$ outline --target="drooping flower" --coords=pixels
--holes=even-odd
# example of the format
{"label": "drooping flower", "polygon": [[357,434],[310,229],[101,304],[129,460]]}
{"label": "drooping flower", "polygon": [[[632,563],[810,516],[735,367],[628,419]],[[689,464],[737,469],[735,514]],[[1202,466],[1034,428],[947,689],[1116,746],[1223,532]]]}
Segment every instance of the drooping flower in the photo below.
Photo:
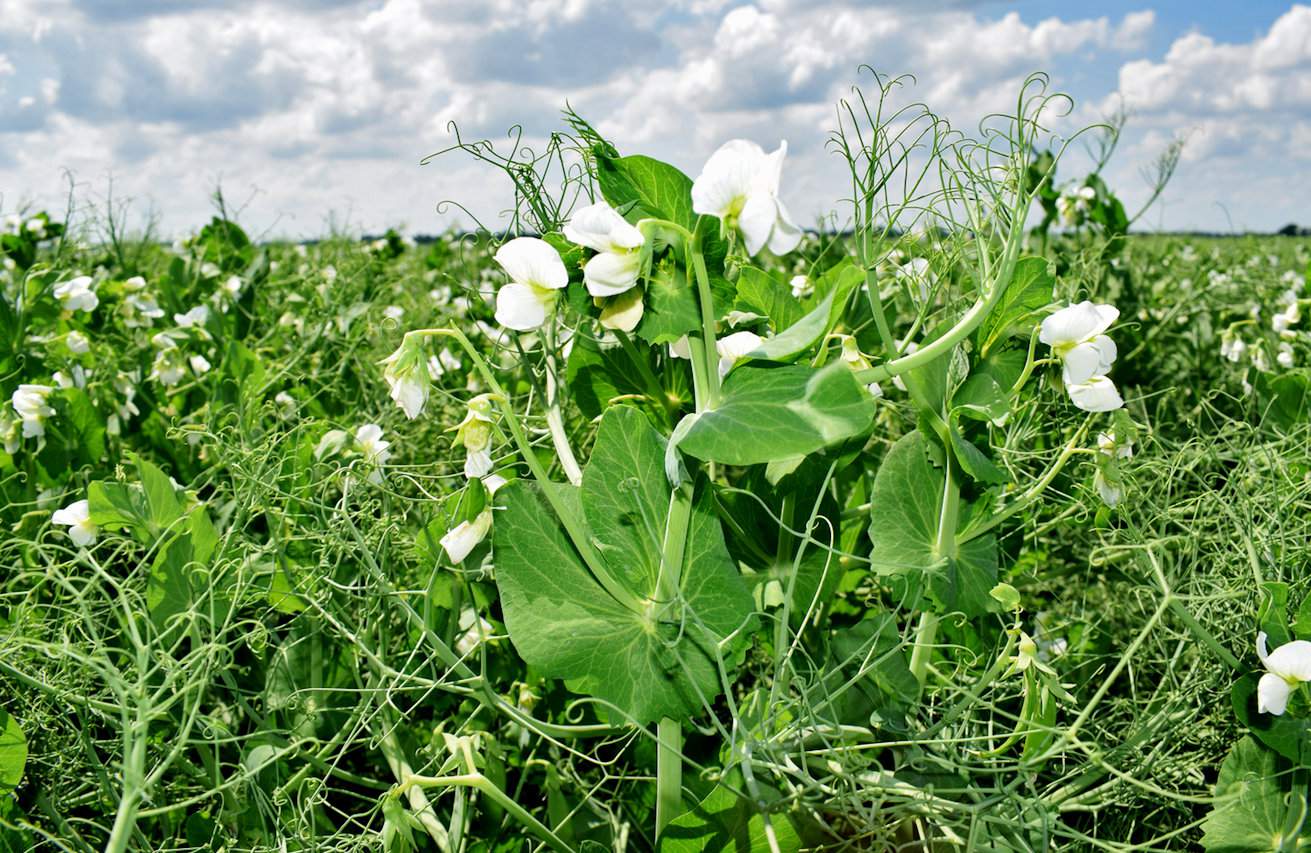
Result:
{"label": "drooping flower", "polygon": [[636,285],[640,272],[644,239],[641,231],[629,223],[605,201],[600,201],[575,212],[563,229],[564,236],[573,243],[592,249],[597,252],[584,266],[584,281],[588,291],[594,297],[616,296],[630,290]]}
{"label": "drooping flower", "polygon": [[409,336],[405,336],[400,347],[382,362],[384,366],[383,376],[389,387],[390,396],[412,421],[421,414],[429,397],[431,381],[429,365],[425,359],[422,346]]}
{"label": "drooping flower", "polygon": [[1066,390],[1075,406],[1087,412],[1107,412],[1122,408],[1124,402],[1112,380],[1104,376],[1094,376],[1084,383],[1067,385]]}
{"label": "drooping flower", "polygon": [[44,425],[46,420],[57,413],[49,404],[48,397],[54,391],[54,387],[36,384],[21,384],[11,396],[11,406],[21,421],[23,438],[40,438],[44,436]]}
{"label": "drooping flower", "polygon": [[1232,329],[1227,329],[1222,333],[1220,351],[1221,357],[1235,363],[1241,360],[1247,351],[1247,344],[1241,339],[1236,336]]}
{"label": "drooping flower", "polygon": [[603,328],[632,332],[639,324],[644,314],[643,289],[636,286],[621,294],[601,300],[601,313],[599,322]]}
{"label": "drooping flower", "polygon": [[453,563],[461,563],[483,540],[491,528],[492,520],[492,511],[490,506],[481,512],[471,521],[462,521],[443,536],[440,540],[441,545]]}
{"label": "drooping flower", "polygon": [[782,165],[788,148],[785,140],[774,152],[767,154],[754,142],[739,139],[726,142],[707,161],[692,186],[693,212],[720,218],[726,228],[740,228],[749,255],[754,256],[767,246],[775,254],[782,255],[792,251],[800,242],[802,232],[792,221],[786,207],[778,196]]}
{"label": "drooping flower", "polygon": [[1291,641],[1280,646],[1272,652],[1267,651],[1267,634],[1263,631],[1257,635],[1257,649],[1259,658],[1267,670],[1257,683],[1258,712],[1282,715],[1286,710],[1292,687],[1311,680],[1311,642],[1300,640]]}
{"label": "drooping flower", "polygon": [[53,293],[59,300],[64,310],[72,312],[79,311],[90,313],[99,305],[99,300],[93,286],[93,279],[89,276],[82,275],[58,284],[54,288]]}
{"label": "drooping flower", "polygon": [[495,319],[504,327],[518,331],[528,331],[541,327],[558,297],[558,292],[568,284],[568,273],[558,252],[549,243],[537,238],[519,237],[509,241],[499,248],[494,258],[512,279],[497,292]]}
{"label": "drooping flower", "polygon": [[465,476],[469,479],[481,478],[489,474],[492,468],[490,449],[495,421],[491,395],[482,394],[468,400],[465,418],[454,429],[456,433],[455,443],[466,448],[466,459],[464,467]]}
{"label": "drooping flower", "polygon": [[1099,454],[1097,467],[1094,477],[1094,487],[1105,504],[1113,508],[1118,505],[1123,493],[1123,483],[1116,462],[1121,459],[1131,458],[1133,454],[1133,443],[1131,438],[1120,440],[1108,433],[1098,433],[1097,442]]}
{"label": "drooping flower", "polygon": [[91,522],[89,515],[89,503],[87,499],[82,499],[54,512],[52,516],[52,522],[56,524],[65,525],[69,528],[67,532],[72,541],[80,547],[87,547],[95,543],[99,531],[98,526]]}

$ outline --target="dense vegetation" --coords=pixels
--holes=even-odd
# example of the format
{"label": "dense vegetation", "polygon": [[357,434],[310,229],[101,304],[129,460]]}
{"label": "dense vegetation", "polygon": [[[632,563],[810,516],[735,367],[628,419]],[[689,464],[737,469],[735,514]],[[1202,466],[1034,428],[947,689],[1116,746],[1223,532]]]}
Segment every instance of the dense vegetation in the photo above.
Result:
{"label": "dense vegetation", "polygon": [[0,840],[12,850],[1166,850],[1289,850],[1305,848],[1311,709],[1296,638],[1311,640],[1311,327],[1306,320],[1311,239],[1126,236],[1131,218],[1098,174],[1114,144],[1086,178],[1057,180],[1060,149],[1038,120],[1052,102],[1035,80],[1010,117],[966,138],[921,107],[881,113],[893,85],[846,107],[834,147],[853,167],[845,235],[795,232],[778,198],[780,154],[733,142],[694,181],[659,161],[621,154],[576,115],[540,157],[479,144],[465,150],[505,170],[518,190],[511,236],[451,234],[421,247],[400,238],[255,245],[225,213],[173,247],[123,236],[111,220],[24,213],[6,225],[0,328]]}

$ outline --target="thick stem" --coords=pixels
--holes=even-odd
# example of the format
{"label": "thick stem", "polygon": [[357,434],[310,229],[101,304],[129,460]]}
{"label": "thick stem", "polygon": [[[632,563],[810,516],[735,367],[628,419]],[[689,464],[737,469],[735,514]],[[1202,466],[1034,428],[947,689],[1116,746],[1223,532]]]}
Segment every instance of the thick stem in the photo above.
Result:
{"label": "thick stem", "polygon": [[[944,483],[934,550],[936,557],[940,560],[955,561],[957,554],[956,531],[959,513],[959,484],[956,471],[956,464],[948,449]],[[928,665],[940,620],[936,614],[926,611],[921,614],[911,658],[910,668],[921,689],[925,683]]]}
{"label": "thick stem", "polygon": [[559,462],[567,478],[573,486],[580,486],[582,481],[582,472],[570,444],[564,425],[562,411],[559,401],[554,358],[548,355],[546,361],[546,419]]}
{"label": "thick stem", "polygon": [[720,397],[720,382],[715,332],[716,314],[705,261],[698,244],[694,242],[691,247],[691,261],[696,280],[702,324],[702,332],[706,375],[705,379],[704,400],[699,400],[697,410],[712,409],[718,405]]}
{"label": "thick stem", "polygon": [[667,717],[661,719],[658,725],[656,832],[657,840],[671,821],[682,811],[681,786],[682,762],[682,737],[681,724],[676,720]]}

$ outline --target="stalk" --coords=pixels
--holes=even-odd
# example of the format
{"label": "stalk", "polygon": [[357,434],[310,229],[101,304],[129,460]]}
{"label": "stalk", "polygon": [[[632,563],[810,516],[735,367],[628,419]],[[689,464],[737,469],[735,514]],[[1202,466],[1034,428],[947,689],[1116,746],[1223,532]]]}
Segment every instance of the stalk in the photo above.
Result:
{"label": "stalk", "polygon": [[[955,561],[957,554],[956,530],[959,514],[959,484],[954,458],[948,449],[942,500],[934,551],[939,560]],[[910,664],[910,669],[922,690],[925,683],[928,665],[940,619],[933,612],[923,611],[918,625]]]}
{"label": "stalk", "polygon": [[656,835],[658,840],[668,825],[682,810],[681,792],[682,750],[683,737],[680,722],[667,717],[660,720],[657,733],[657,772]]}

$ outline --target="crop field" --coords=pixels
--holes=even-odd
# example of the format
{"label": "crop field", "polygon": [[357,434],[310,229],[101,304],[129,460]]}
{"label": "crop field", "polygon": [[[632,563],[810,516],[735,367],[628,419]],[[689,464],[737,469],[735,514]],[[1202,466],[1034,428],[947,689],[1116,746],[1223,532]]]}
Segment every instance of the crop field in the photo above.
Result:
{"label": "crop field", "polygon": [[[727,139],[695,175],[647,157],[568,110],[545,149],[467,141],[444,157],[472,158],[515,193],[505,230],[450,232],[432,240],[335,234],[308,244],[255,240],[218,194],[213,218],[173,245],[125,230],[113,210],[6,210],[0,250],[0,849],[19,851],[616,851],[1291,851],[1311,849],[1311,237],[1146,235],[1103,177],[1120,125],[1088,128],[1094,168],[1075,172],[1046,120],[1065,103],[1036,75],[1005,114],[959,130],[902,96],[899,81],[880,78],[841,105],[830,148],[851,170],[831,228],[803,229],[788,211],[788,148]],[[1150,167],[1156,200],[1179,162],[1176,144]]]}

